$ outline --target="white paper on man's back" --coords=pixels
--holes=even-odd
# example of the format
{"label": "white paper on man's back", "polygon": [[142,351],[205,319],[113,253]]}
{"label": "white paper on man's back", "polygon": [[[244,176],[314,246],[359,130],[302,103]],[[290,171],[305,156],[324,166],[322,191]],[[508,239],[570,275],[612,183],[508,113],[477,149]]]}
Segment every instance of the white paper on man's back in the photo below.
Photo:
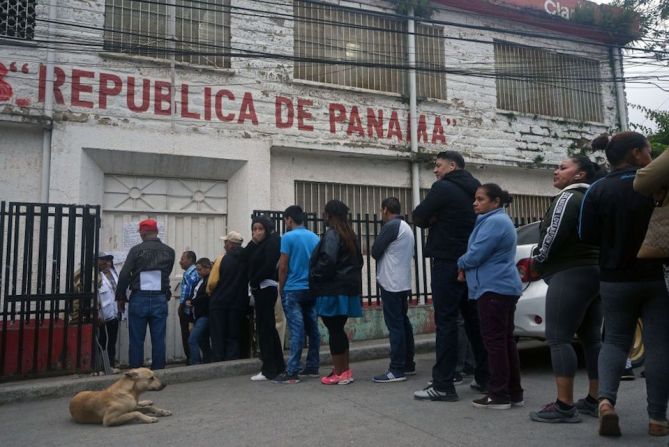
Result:
{"label": "white paper on man's back", "polygon": [[145,291],[161,291],[161,273],[158,269],[153,271],[146,271],[140,272],[140,290]]}

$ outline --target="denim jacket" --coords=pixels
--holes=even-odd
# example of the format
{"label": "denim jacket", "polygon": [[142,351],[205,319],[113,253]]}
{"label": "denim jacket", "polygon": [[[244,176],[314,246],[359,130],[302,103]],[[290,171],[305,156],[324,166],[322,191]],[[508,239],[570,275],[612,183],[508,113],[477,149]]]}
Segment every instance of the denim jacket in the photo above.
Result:
{"label": "denim jacket", "polygon": [[503,209],[496,209],[487,213],[477,216],[476,224],[468,242],[467,252],[459,258],[457,263],[459,268],[465,271],[470,299],[477,299],[487,292],[491,292],[503,295],[520,296],[522,292],[522,286],[519,274],[515,264],[515,258],[517,239],[516,231],[512,222]]}

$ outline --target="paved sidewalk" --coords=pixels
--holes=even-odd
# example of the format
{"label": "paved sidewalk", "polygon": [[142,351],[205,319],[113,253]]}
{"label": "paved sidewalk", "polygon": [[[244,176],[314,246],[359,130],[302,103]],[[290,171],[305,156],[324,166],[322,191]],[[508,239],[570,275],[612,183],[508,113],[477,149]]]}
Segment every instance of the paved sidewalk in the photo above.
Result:
{"label": "paved sidewalk", "polygon": [[[471,400],[480,396],[465,384],[457,387],[461,400],[453,403],[415,401],[412,396],[414,391],[424,387],[434,361],[433,352],[417,355],[417,375],[404,382],[388,384],[374,384],[370,377],[383,371],[388,365],[387,358],[354,363],[352,367],[356,382],[346,386],[324,386],[316,379],[306,379],[297,385],[282,385],[265,382],[252,382],[249,374],[187,383],[171,384],[161,392],[144,393],[142,398],[153,400],[159,407],[171,410],[174,416],[160,419],[157,424],[134,424],[108,428],[94,425],[80,425],[72,422],[68,411],[69,397],[0,405],[0,444],[4,447],[49,446],[88,446],[233,447],[242,446],[303,447],[392,447],[396,446],[429,447],[469,446],[514,447],[666,446],[668,439],[651,438],[647,433],[647,417],[645,413],[645,383],[642,379],[621,384],[619,406],[623,438],[607,439],[597,436],[597,419],[587,416],[581,424],[540,424],[529,421],[528,413],[555,398],[548,348],[544,347],[521,350],[521,359],[526,406],[505,411],[483,410],[472,407]],[[576,380],[577,397],[583,394],[588,381],[581,369]],[[323,367],[320,373],[326,373],[329,368]]]}
{"label": "paved sidewalk", "polygon": [[[102,376],[78,375],[69,375],[60,377],[25,380],[0,384],[0,405],[15,402],[29,401],[39,399],[72,396],[82,390],[98,390],[106,387],[118,379],[118,375]],[[163,382],[170,384],[175,384],[257,373],[260,368],[260,362],[257,358],[244,360],[223,362],[192,366],[172,366],[157,373]],[[352,362],[384,358],[388,357],[389,349],[388,340],[371,340],[364,342],[356,342],[351,345],[350,357]],[[417,352],[434,352],[434,334],[417,335],[415,339]],[[321,349],[321,364],[330,364],[330,357],[328,348],[324,345]],[[307,354],[305,349],[303,360]]]}

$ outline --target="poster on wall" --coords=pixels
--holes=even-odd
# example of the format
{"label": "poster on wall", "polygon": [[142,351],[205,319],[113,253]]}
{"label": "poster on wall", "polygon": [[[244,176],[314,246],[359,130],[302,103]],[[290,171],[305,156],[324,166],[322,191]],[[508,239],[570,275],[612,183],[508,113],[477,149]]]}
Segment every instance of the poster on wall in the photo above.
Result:
{"label": "poster on wall", "polygon": [[[120,249],[127,252],[134,246],[142,242],[141,238],[138,231],[139,221],[134,222],[130,222],[123,225],[123,237],[122,246]],[[166,223],[158,221],[158,236],[161,241],[166,241]]]}

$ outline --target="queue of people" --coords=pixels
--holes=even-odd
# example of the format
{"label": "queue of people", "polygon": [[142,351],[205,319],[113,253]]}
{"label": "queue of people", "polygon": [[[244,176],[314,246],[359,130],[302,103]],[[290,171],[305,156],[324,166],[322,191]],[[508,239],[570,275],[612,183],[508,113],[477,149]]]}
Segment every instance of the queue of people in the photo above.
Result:
{"label": "queue of people", "polygon": [[[616,406],[618,386],[630,350],[637,319],[643,319],[650,436],[668,436],[669,362],[669,216],[669,156],[667,152],[652,162],[648,140],[636,132],[625,132],[593,140],[592,147],[605,153],[612,171],[608,172],[585,156],[571,156],[554,170],[553,185],[559,190],[545,214],[532,265],[548,284],[546,300],[546,332],[556,384],[556,400],[529,414],[532,421],[576,423],[584,414],[599,418],[601,436],[621,436]],[[361,303],[363,259],[358,237],[348,221],[349,208],[339,200],[328,201],[323,210],[326,229],[321,238],[305,227],[305,212],[296,204],[284,210],[285,235],[279,236],[269,218],[259,215],[252,220],[252,239],[244,248],[242,234],[232,231],[223,237],[225,253],[213,262],[184,251],[180,263],[185,272],[181,286],[179,313],[184,347],[189,364],[241,358],[242,324],[252,294],[262,368],[251,380],[293,385],[306,377],[319,377],[324,385],[343,385],[355,382],[349,363],[349,340],[344,327],[349,319],[363,316]],[[411,213],[414,224],[429,230],[424,256],[431,258],[431,282],[436,332],[436,359],[428,386],[414,393],[415,399],[452,402],[460,400],[455,386],[463,380],[456,371],[460,346],[457,328],[462,321],[474,359],[472,388],[483,395],[471,403],[476,408],[504,410],[525,405],[519,358],[513,333],[515,308],[523,288],[515,263],[516,230],[505,210],[513,198],[496,183],[482,184],[466,170],[463,156],[451,150],[438,153],[434,169],[436,180],[425,198]],[[385,372],[371,379],[378,383],[402,382],[415,372],[413,329],[408,315],[415,237],[409,225],[402,218],[401,202],[392,196],[380,203],[383,225],[371,248],[390,342],[390,364]],[[116,295],[121,312],[129,301],[123,292],[129,287],[130,367],[141,367],[146,324],[151,326],[153,369],[164,368],[164,335],[169,279],[175,252],[157,239],[156,221],[148,220],[139,223],[143,242],[132,249],[118,278],[104,274],[105,282],[117,281]],[[572,344],[575,333],[584,347],[588,383],[586,397],[574,399],[577,357]],[[328,374],[320,376],[318,316],[327,329],[333,368]],[[276,327],[276,302],[280,303],[290,332],[289,357],[284,361],[282,341]],[[309,344],[305,364],[301,359],[305,338]]]}

